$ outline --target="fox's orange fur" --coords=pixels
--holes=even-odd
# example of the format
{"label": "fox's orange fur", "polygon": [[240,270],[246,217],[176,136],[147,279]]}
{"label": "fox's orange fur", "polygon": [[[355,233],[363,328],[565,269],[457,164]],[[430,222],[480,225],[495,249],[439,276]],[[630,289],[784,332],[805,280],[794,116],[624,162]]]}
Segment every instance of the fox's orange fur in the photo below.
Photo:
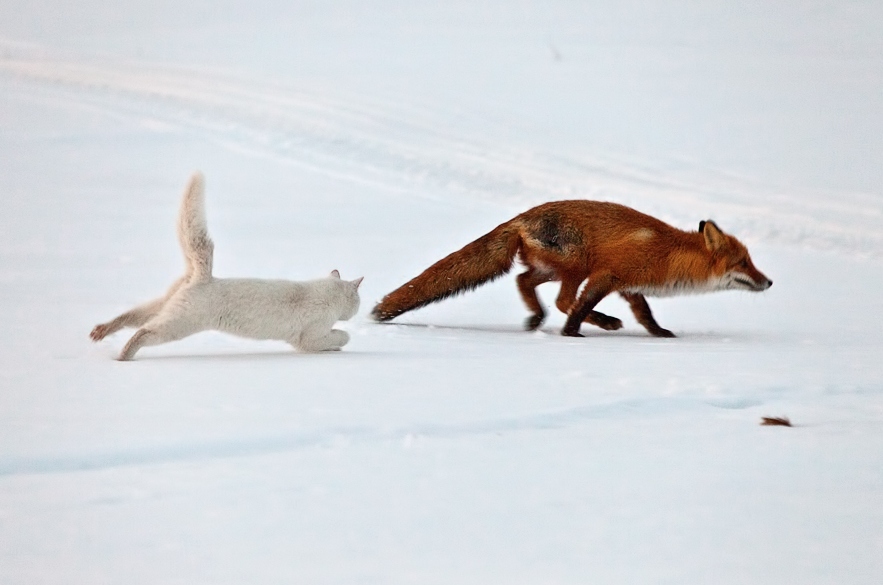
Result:
{"label": "fox's orange fur", "polygon": [[531,314],[526,323],[527,329],[537,329],[546,316],[535,290],[540,283],[561,281],[556,307],[569,316],[561,334],[578,337],[580,325],[587,322],[609,330],[620,329],[621,320],[594,311],[595,305],[608,294],[618,292],[629,304],[637,320],[653,335],[672,338],[673,333],[657,325],[644,296],[667,296],[729,289],[763,291],[772,286],[772,281],[755,268],[744,245],[732,236],[724,234],[712,220],[700,222],[699,231],[686,232],[626,206],[613,203],[575,200],[546,203],[528,210],[431,266],[418,276],[386,296],[372,311],[376,320],[386,321],[406,312],[477,287],[509,272],[517,255],[528,270],[517,277],[518,288]]}

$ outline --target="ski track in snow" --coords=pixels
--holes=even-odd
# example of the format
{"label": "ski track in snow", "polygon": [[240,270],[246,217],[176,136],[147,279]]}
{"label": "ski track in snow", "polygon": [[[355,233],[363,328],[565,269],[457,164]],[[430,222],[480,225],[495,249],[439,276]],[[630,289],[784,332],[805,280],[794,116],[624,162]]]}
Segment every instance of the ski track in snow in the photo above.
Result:
{"label": "ski track in snow", "polygon": [[725,228],[750,242],[757,240],[878,257],[883,256],[883,232],[878,227],[883,211],[876,195],[853,193],[822,194],[788,193],[717,171],[696,169],[687,177],[649,163],[638,164],[602,156],[582,157],[533,150],[445,130],[445,111],[431,105],[360,97],[360,102],[325,93],[237,77],[228,74],[128,63],[83,63],[44,58],[0,58],[0,81],[16,92],[45,92],[44,99],[76,103],[157,127],[195,133],[237,151],[275,159],[353,181],[374,184],[412,196],[432,197],[434,193],[484,198],[517,210],[548,200],[570,198],[594,198],[623,202],[686,228],[697,221],[696,210],[712,209]]}
{"label": "ski track in snow", "polygon": [[[341,445],[398,445],[409,448],[415,441],[432,440],[456,440],[465,438],[526,432],[558,431],[581,426],[588,421],[622,419],[633,417],[661,417],[686,414],[696,417],[707,417],[710,409],[745,410],[764,406],[765,402],[754,397],[737,395],[714,397],[706,395],[677,397],[667,395],[626,399],[468,421],[448,423],[422,423],[396,428],[351,425],[308,430],[297,432],[226,440],[130,447],[119,449],[73,453],[58,452],[34,456],[0,456],[0,477],[95,471],[130,466],[157,465],[180,462],[208,462],[214,460],[271,455],[318,448],[331,448]],[[847,394],[877,393],[877,387],[853,387],[839,392]],[[850,420],[850,426],[855,426],[856,420]]]}
{"label": "ski track in snow", "polygon": [[577,425],[587,420],[617,418],[653,412],[656,416],[705,408],[744,409],[762,405],[756,400],[743,398],[718,401],[685,397],[681,399],[667,397],[619,400],[608,403],[578,406],[550,411],[449,424],[428,423],[397,429],[379,429],[361,426],[326,428],[320,430],[248,439],[134,448],[92,453],[46,455],[37,457],[14,457],[0,458],[0,477],[4,476],[92,471],[125,466],[150,465],[184,461],[198,461],[267,455],[311,448],[332,446],[341,443],[400,443],[406,445],[418,439],[449,439],[506,433],[556,430]]}

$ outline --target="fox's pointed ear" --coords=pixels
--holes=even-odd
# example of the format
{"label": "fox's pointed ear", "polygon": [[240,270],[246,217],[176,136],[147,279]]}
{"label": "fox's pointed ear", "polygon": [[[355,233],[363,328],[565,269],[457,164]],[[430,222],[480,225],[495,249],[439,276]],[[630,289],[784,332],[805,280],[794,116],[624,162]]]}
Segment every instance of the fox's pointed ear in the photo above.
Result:
{"label": "fox's pointed ear", "polygon": [[360,277],[352,281],[355,285],[357,289],[360,285],[364,278],[365,277]]}
{"label": "fox's pointed ear", "polygon": [[725,244],[726,239],[724,234],[716,224],[710,220],[700,222],[700,228],[704,236],[707,248],[711,251],[715,251]]}
{"label": "fox's pointed ear", "polygon": [[703,232],[706,222],[707,221],[703,220],[699,222],[699,226],[698,230],[701,234]]}
{"label": "fox's pointed ear", "polygon": [[330,276],[336,278],[341,279],[339,271],[337,269],[333,269],[330,275]]}

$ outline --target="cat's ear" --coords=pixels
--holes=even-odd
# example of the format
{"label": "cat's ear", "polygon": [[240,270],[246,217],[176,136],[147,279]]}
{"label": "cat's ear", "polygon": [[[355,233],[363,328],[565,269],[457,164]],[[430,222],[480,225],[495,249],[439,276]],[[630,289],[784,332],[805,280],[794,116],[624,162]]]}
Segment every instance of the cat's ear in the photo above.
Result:
{"label": "cat's ear", "polygon": [[365,277],[360,277],[352,281],[352,282],[355,286],[358,290],[358,288],[363,280],[364,278]]}
{"label": "cat's ear", "polygon": [[339,271],[337,269],[333,269],[330,275],[330,276],[335,278],[339,279],[341,278],[340,275]]}

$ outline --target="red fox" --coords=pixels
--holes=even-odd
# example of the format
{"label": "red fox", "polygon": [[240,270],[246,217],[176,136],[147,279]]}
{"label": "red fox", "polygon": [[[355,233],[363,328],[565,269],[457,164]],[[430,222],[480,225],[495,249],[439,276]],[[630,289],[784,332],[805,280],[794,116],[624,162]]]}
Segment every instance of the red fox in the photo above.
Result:
{"label": "red fox", "polygon": [[[621,320],[594,310],[595,305],[610,293],[617,292],[628,302],[636,319],[650,334],[660,337],[674,337],[673,332],[658,326],[644,296],[668,296],[733,289],[757,292],[767,290],[773,283],[754,266],[745,246],[734,237],[726,234],[711,220],[701,221],[697,232],[684,231],[628,207],[616,203],[575,200],[546,203],[530,209],[434,264],[412,280],[385,296],[373,310],[373,317],[379,321],[388,321],[406,312],[477,287],[508,273],[517,255],[528,270],[517,276],[518,289],[531,314],[524,324],[527,330],[536,330],[544,322],[545,312],[535,290],[542,282],[561,281],[561,287],[556,303],[557,308],[568,316],[561,335],[581,337],[580,326],[585,321],[608,331],[622,328]],[[587,280],[578,297],[579,286]]]}

